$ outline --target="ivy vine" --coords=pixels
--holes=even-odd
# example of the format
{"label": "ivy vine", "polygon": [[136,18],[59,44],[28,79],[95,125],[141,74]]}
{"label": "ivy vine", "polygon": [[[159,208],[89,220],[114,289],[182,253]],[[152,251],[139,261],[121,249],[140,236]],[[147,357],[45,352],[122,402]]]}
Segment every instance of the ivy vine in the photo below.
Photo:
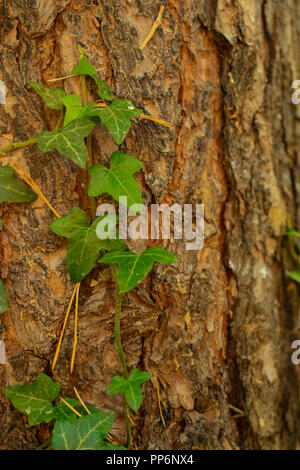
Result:
{"label": "ivy vine", "polygon": [[[154,246],[139,254],[127,250],[121,238],[100,240],[97,235],[96,229],[99,222],[111,216],[96,217],[95,197],[106,193],[118,201],[120,196],[127,196],[128,206],[142,203],[142,195],[134,176],[142,167],[141,161],[120,151],[114,152],[110,159],[110,168],[94,163],[91,136],[96,125],[101,122],[108,130],[117,145],[122,144],[130,128],[132,118],[147,119],[172,127],[164,121],[146,116],[128,100],[115,99],[110,87],[97,76],[97,72],[79,46],[80,62],[72,71],[72,76],[80,75],[83,100],[75,94],[67,95],[63,89],[47,87],[39,83],[29,82],[28,86],[38,93],[48,108],[59,112],[58,124],[55,130],[44,132],[24,142],[12,144],[0,150],[3,155],[15,149],[37,145],[42,152],[56,150],[65,157],[69,158],[81,168],[88,170],[89,178],[88,193],[91,209],[89,214],[74,206],[68,215],[60,216],[26,171],[16,163],[0,167],[0,202],[23,203],[33,202],[39,195],[56,216],[49,228],[57,235],[68,239],[67,266],[70,277],[75,286],[64,321],[52,366],[53,371],[58,359],[64,332],[73,303],[75,298],[75,325],[71,372],[73,372],[76,351],[80,284],[98,262],[110,264],[116,286],[116,301],[114,334],[116,348],[122,368],[122,376],[113,376],[107,391],[108,395],[123,394],[127,427],[127,448],[131,448],[130,410],[137,411],[142,403],[142,384],[152,378],[148,372],[137,369],[128,372],[121,340],[120,321],[123,295],[132,289],[146,277],[155,262],[170,264],[177,261],[175,256],[163,248]],[[60,390],[60,384],[41,372],[34,383],[5,387],[3,392],[17,409],[26,415],[31,426],[55,421],[51,440],[41,447],[58,450],[109,449],[123,449],[108,435],[114,419],[114,412],[104,413],[84,403],[76,390],[79,400],[72,398],[63,398],[56,404]],[[96,82],[99,100],[87,103],[87,78]],[[2,282],[0,280],[0,314],[8,308],[7,299]],[[0,227],[5,223],[1,219]]]}

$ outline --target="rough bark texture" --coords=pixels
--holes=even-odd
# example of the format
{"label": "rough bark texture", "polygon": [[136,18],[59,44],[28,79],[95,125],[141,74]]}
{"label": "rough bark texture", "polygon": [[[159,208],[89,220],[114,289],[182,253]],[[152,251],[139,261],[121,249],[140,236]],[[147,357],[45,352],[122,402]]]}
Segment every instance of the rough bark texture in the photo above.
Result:
{"label": "rough bark texture", "polygon": [[[135,419],[134,442],[139,449],[279,449],[297,448],[299,440],[299,402],[300,369],[290,364],[291,343],[300,326],[297,289],[288,288],[284,270],[292,266],[283,238],[286,216],[290,212],[299,228],[299,115],[291,100],[291,82],[300,77],[299,37],[300,33],[300,0],[166,0],[162,24],[143,52],[138,49],[151,26],[162,1],[118,0],[1,0],[0,76],[8,87],[7,104],[0,106],[1,147],[11,142],[25,140],[43,130],[54,128],[57,115],[42,105],[40,98],[23,86],[29,80],[41,81],[69,74],[78,59],[77,42],[81,44],[90,61],[97,67],[106,67],[101,76],[110,83],[119,98],[129,98],[147,113],[165,118],[176,125],[176,133],[150,122],[135,122],[122,149],[143,161],[144,165],[139,181],[146,202],[205,203],[205,244],[201,251],[185,251],[185,242],[176,241],[169,248],[178,255],[177,267],[156,266],[149,277],[123,300],[122,337],[129,368],[140,366],[152,373],[152,381],[144,385],[144,404]],[[31,205],[0,205],[5,224],[0,234],[2,258],[1,273],[9,299],[9,310],[1,317],[0,336],[7,346],[7,365],[0,367],[0,386],[20,384],[34,380],[40,371],[49,372],[62,322],[73,287],[65,266],[66,243],[48,230],[53,215],[40,199]],[[70,394],[74,384],[87,402],[105,410],[116,410],[117,417],[112,434],[123,443],[126,431],[120,396],[106,396],[105,391],[113,375],[121,371],[113,342],[114,288],[109,269],[100,266],[84,281],[80,295],[79,342],[74,376],[69,375],[73,322],[69,323],[55,378],[64,382],[64,392]],[[17,161],[27,169],[58,211],[64,216],[75,204],[87,209],[86,173],[56,152],[42,154],[34,147],[0,159]],[[29,428],[27,420],[1,395],[0,449],[32,449],[48,436],[48,427]],[[116,147],[107,132],[101,126],[93,138],[96,161],[106,162]],[[64,81],[65,91],[81,93],[79,79]],[[160,419],[157,391],[158,379],[166,428]],[[244,414],[237,413],[231,406],[239,408]]]}

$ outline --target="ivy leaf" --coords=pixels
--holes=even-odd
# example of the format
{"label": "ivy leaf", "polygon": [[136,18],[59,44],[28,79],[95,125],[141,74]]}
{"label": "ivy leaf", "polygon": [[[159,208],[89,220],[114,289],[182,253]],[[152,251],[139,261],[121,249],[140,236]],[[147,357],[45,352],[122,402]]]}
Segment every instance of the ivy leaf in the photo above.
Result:
{"label": "ivy leaf", "polygon": [[63,99],[66,95],[65,91],[61,89],[56,88],[52,89],[45,86],[39,83],[33,82],[28,82],[27,85],[34,89],[37,94],[39,94],[45,103],[47,107],[51,109],[58,110],[63,110],[64,105],[63,104]]}
{"label": "ivy leaf", "polygon": [[159,262],[169,264],[177,262],[177,257],[163,248],[154,246],[140,254],[129,251],[130,252],[115,252],[106,254],[98,261],[101,263],[118,263],[117,279],[121,292],[128,292],[146,277],[152,267],[154,262]]}
{"label": "ivy leaf", "polygon": [[3,224],[4,226],[5,220],[1,219],[0,219],[0,228],[2,228]]}
{"label": "ivy leaf", "polygon": [[300,284],[300,271],[298,270],[294,270],[292,271],[291,271],[287,273],[288,277]]}
{"label": "ivy leaf", "polygon": [[0,314],[4,313],[8,308],[8,302],[7,297],[2,281],[0,281]]}
{"label": "ivy leaf", "polygon": [[149,380],[152,376],[147,372],[141,371],[138,369],[133,369],[127,379],[120,376],[114,376],[110,385],[107,390],[108,395],[123,393],[125,396],[126,401],[132,410],[136,411],[140,408],[142,401],[142,391],[141,384]]}
{"label": "ivy leaf", "polygon": [[[77,415],[62,401],[60,401],[56,408],[55,413],[55,418],[58,420],[63,421],[61,420],[73,421],[77,419]],[[75,407],[78,403],[77,399],[69,398],[68,398],[63,399],[73,407]]]}
{"label": "ivy leaf", "polygon": [[142,168],[142,162],[133,157],[125,154],[120,151],[117,151],[112,154],[110,161],[110,169],[109,169],[102,165],[96,165],[88,169],[91,177],[88,188],[88,193],[91,197],[106,193],[110,194],[114,199],[118,201],[120,196],[126,196],[129,208],[132,204],[141,204],[143,203],[140,189],[133,176],[137,172]]}
{"label": "ivy leaf", "polygon": [[102,107],[94,107],[89,114],[89,116],[98,116],[110,132],[116,144],[120,145],[124,140],[130,128],[131,122],[131,117],[138,117],[141,115],[141,111],[134,106],[130,100],[115,100],[110,106],[101,108]]}
{"label": "ivy leaf", "polygon": [[70,94],[72,95],[68,95],[63,98],[63,103],[66,109],[64,120],[63,127],[67,126],[70,122],[80,117],[80,115],[82,112],[83,108],[81,100],[76,94]]}
{"label": "ivy leaf", "polygon": [[96,73],[96,69],[89,63],[86,56],[83,56],[80,60],[80,64],[74,67],[72,73],[77,74],[86,75],[92,78],[95,82],[98,88],[98,94],[102,100],[108,101],[112,101],[114,98],[114,96],[108,84],[107,84],[97,77]]}
{"label": "ivy leaf", "polygon": [[124,244],[122,240],[118,239],[109,239],[103,240],[99,239],[96,233],[97,224],[103,219],[103,216],[95,219],[90,227],[86,213],[77,207],[73,207],[69,215],[60,218],[54,221],[50,226],[51,230],[58,235],[69,238],[69,242],[67,256],[67,264],[70,276],[73,282],[78,282],[85,278],[95,266],[101,249],[109,251],[114,250],[119,250],[124,248]]}
{"label": "ivy leaf", "polygon": [[114,98],[114,96],[108,84],[104,82],[98,77],[95,75],[90,75],[90,76],[95,82],[98,88],[98,96],[104,101],[112,101]]}
{"label": "ivy leaf", "polygon": [[13,173],[13,169],[9,166],[0,167],[0,202],[18,202],[18,203],[35,201],[37,199],[37,195],[33,192],[31,188],[20,180],[15,177]]}
{"label": "ivy leaf", "polygon": [[104,413],[102,412],[97,414],[88,415],[71,422],[67,421],[56,421],[53,431],[52,440],[52,446],[54,450],[100,450],[101,445],[101,441],[107,434],[110,430],[114,419],[114,412]]}
{"label": "ivy leaf", "polygon": [[40,373],[35,382],[27,385],[19,385],[6,387],[2,391],[10,400],[16,408],[27,416],[30,426],[34,426],[43,422],[49,423],[55,416],[56,409],[52,403],[58,395],[60,390],[60,382],[55,382],[49,377],[43,373]]}
{"label": "ivy leaf", "polygon": [[38,145],[41,151],[45,152],[56,149],[61,153],[69,158],[82,168],[86,168],[87,152],[84,139],[93,129],[95,124],[89,120],[77,119],[69,123],[67,126],[60,130],[48,131],[44,132],[37,136]]}
{"label": "ivy leaf", "polygon": [[83,56],[80,60],[79,65],[77,65],[73,68],[72,73],[73,74],[91,75],[95,75],[96,74],[96,70],[88,61],[87,57],[85,56]]}

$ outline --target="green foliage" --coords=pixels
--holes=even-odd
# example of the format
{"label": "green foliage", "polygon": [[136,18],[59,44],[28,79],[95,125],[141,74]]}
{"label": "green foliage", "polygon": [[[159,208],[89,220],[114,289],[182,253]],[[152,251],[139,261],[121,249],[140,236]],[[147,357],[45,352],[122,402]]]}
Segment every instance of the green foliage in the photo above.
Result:
{"label": "green foliage", "polygon": [[54,426],[52,438],[52,446],[54,450],[100,450],[102,445],[101,441],[107,434],[110,430],[114,419],[114,413],[112,412],[105,413],[99,412],[100,413],[85,416],[73,421],[57,421]]}
{"label": "green foliage", "polygon": [[88,62],[87,57],[83,56],[80,60],[80,64],[74,67],[72,73],[77,74],[86,75],[92,78],[95,82],[98,88],[98,94],[101,99],[105,101],[111,101],[115,98],[109,86],[98,77],[96,75],[96,69]]}
{"label": "green foliage", "polygon": [[76,94],[71,94],[73,95],[66,95],[63,99],[63,103],[66,109],[64,120],[63,127],[67,126],[70,122],[76,119],[80,118],[80,116],[84,108],[83,108],[81,100]]}
{"label": "green foliage", "polygon": [[154,246],[140,254],[137,254],[133,252],[119,252],[107,253],[100,259],[99,263],[118,263],[117,280],[122,293],[130,291],[132,289],[147,276],[155,261],[167,264],[175,263],[178,259],[174,255],[163,248]]}
{"label": "green foliage", "polygon": [[38,145],[41,151],[45,152],[56,149],[65,156],[69,157],[73,161],[81,168],[85,168],[88,154],[85,144],[84,139],[87,135],[91,133],[95,124],[89,120],[77,119],[71,122],[61,130],[48,131],[44,132],[37,136]]}
{"label": "green foliage", "polygon": [[142,168],[142,162],[135,158],[118,151],[117,151],[112,154],[110,161],[110,170],[102,165],[96,165],[90,168],[89,171],[91,178],[89,183],[88,192],[89,196],[97,196],[103,193],[109,193],[114,199],[118,201],[120,196],[127,196],[128,207],[134,204],[142,204],[143,202],[141,192],[138,185],[133,176],[138,171]]}
{"label": "green foliage", "polygon": [[133,369],[127,379],[123,377],[119,376],[113,376],[111,384],[107,390],[108,395],[123,393],[125,397],[127,403],[132,410],[136,411],[140,408],[142,401],[142,392],[141,383],[148,381],[152,376],[147,372],[140,371],[139,369]]}
{"label": "green foliage", "polygon": [[33,426],[44,422],[48,423],[55,417],[56,409],[52,404],[59,394],[60,388],[60,384],[54,381],[49,377],[43,373],[40,373],[35,382],[27,385],[19,385],[6,387],[2,391],[10,400],[16,408],[27,416],[30,425]]}
{"label": "green foliage", "polygon": [[[122,293],[128,292],[144,279],[156,261],[168,264],[176,262],[176,257],[161,247],[152,247],[143,253],[124,252],[125,246],[123,241],[114,236],[116,216],[109,215],[95,218],[95,201],[91,200],[91,213],[94,219],[90,225],[87,213],[77,207],[73,207],[69,215],[56,219],[50,227],[55,234],[69,239],[67,255],[67,265],[72,281],[77,282],[82,281],[96,265],[99,255],[109,251],[100,259],[100,263],[117,263],[116,279],[119,285],[117,297],[115,323],[115,343],[123,371],[123,376],[114,376],[107,392],[109,395],[120,393],[125,395],[128,445],[130,448],[131,432],[128,407],[135,411],[140,408],[142,401],[142,383],[150,379],[149,373],[135,369],[128,375],[120,333],[120,324],[122,300]],[[88,150],[84,139],[90,136],[96,123],[102,122],[110,132],[116,144],[120,145],[124,140],[130,128],[132,117],[140,118],[142,112],[128,100],[115,100],[111,88],[97,76],[95,68],[90,64],[79,46],[80,56],[80,64],[73,69],[72,74],[81,74],[82,92],[85,98],[87,94],[86,77],[90,77],[96,83],[101,100],[112,103],[97,107],[95,102],[83,106],[79,97],[75,94],[67,95],[64,90],[49,88],[39,83],[29,82],[28,85],[38,93],[48,107],[61,112],[56,130],[43,132],[35,138],[5,147],[2,152],[31,145],[37,142],[41,151],[46,152],[54,149],[70,159],[83,169],[87,166]],[[8,397],[16,408],[27,416],[31,426],[56,419],[52,437],[52,445],[54,450],[124,450],[124,448],[110,443],[106,437],[113,423],[114,412],[105,413],[87,404],[90,415],[83,406],[78,406],[77,399],[67,398],[54,407],[54,402],[60,392],[60,384],[41,372],[34,383],[3,388],[3,393]],[[120,197],[127,196],[127,205],[142,204],[142,195],[134,176],[142,167],[142,162],[120,151],[115,151],[110,160],[110,168],[100,165],[95,165],[89,169],[90,178],[88,190],[88,197],[93,198],[104,193],[111,195],[118,202]],[[0,202],[33,202],[37,197],[31,188],[15,177],[11,167],[0,167]],[[7,299],[2,282],[0,280],[0,314],[7,309]],[[300,271],[293,271],[289,275],[300,283]],[[300,237],[297,231],[286,233],[291,237]],[[100,228],[105,232],[105,239],[101,239],[99,234]],[[66,405],[77,408],[80,417]],[[62,129],[60,128],[64,109],[65,113]],[[5,222],[0,219],[0,228]]]}
{"label": "green foliage", "polygon": [[6,222],[2,219],[0,219],[0,227],[1,229],[4,224]]}
{"label": "green foliage", "polygon": [[71,279],[75,282],[79,282],[86,277],[96,264],[99,253],[101,249],[109,251],[122,249],[124,246],[123,241],[118,239],[112,240],[101,240],[97,237],[96,230],[98,222],[104,218],[99,216],[90,226],[86,213],[77,207],[73,207],[69,215],[60,218],[51,223],[50,229],[58,235],[69,238],[67,258],[67,264]]}
{"label": "green foliage", "polygon": [[300,284],[300,271],[298,270],[295,270],[291,271],[287,273],[289,278],[295,281]]}
{"label": "green foliage", "polygon": [[124,140],[130,128],[131,122],[131,117],[140,117],[141,111],[134,106],[130,100],[115,100],[110,106],[101,108],[94,108],[89,114],[89,116],[98,116],[110,132],[116,144],[120,145]]}
{"label": "green foliage", "polygon": [[8,302],[7,297],[2,281],[0,281],[0,314],[4,313],[7,310],[8,306]]}
{"label": "green foliage", "polygon": [[64,105],[63,104],[63,99],[66,95],[65,91],[61,89],[56,88],[54,89],[49,88],[39,83],[33,82],[28,82],[27,85],[34,89],[37,94],[39,94],[45,103],[48,108],[55,110],[63,110]]}
{"label": "green foliage", "polygon": [[14,175],[13,170],[9,165],[4,167],[0,167],[0,202],[11,202],[15,203],[32,202],[37,199],[37,195],[33,192],[29,186],[18,179]]}

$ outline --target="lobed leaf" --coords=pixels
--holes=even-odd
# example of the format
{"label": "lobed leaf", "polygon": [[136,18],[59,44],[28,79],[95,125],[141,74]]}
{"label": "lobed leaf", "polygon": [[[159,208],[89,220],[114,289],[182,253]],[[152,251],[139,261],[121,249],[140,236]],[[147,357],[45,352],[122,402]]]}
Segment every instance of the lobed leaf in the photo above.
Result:
{"label": "lobed leaf", "polygon": [[142,162],[133,157],[127,155],[120,151],[117,151],[112,154],[110,161],[110,169],[109,169],[102,165],[96,165],[88,169],[91,177],[88,188],[88,193],[91,197],[106,193],[110,194],[114,199],[118,201],[120,196],[126,196],[129,207],[133,204],[142,204],[143,202],[141,192],[139,187],[133,176],[137,172],[142,168]]}
{"label": "lobed leaf", "polygon": [[109,240],[111,239],[102,240],[97,237],[96,230],[98,222],[104,217],[97,217],[90,227],[87,215],[80,208],[74,207],[68,216],[62,217],[54,221],[50,226],[51,230],[58,235],[69,238],[69,242],[67,256],[67,264],[69,273],[73,282],[78,282],[85,278],[95,266],[101,249],[109,251],[114,250],[119,250],[124,248],[124,244],[122,240],[118,239]]}
{"label": "lobed leaf", "polygon": [[47,107],[51,109],[58,110],[63,110],[64,105],[63,104],[63,99],[66,95],[65,91],[61,89],[56,88],[52,89],[45,86],[39,83],[33,82],[28,82],[27,85],[31,87],[38,94],[39,94],[45,103]]}
{"label": "lobed leaf", "polygon": [[114,419],[114,412],[105,413],[101,412],[99,413],[85,416],[74,421],[56,421],[53,431],[52,440],[52,445],[54,450],[100,450],[103,443],[101,442],[110,430]]}
{"label": "lobed leaf", "polygon": [[298,270],[294,270],[292,271],[291,271],[287,273],[288,277],[300,284],[300,271]]}
{"label": "lobed leaf", "polygon": [[98,116],[103,124],[105,125],[110,132],[116,144],[120,145],[124,140],[130,128],[131,122],[131,117],[139,117],[143,113],[139,109],[134,106],[130,100],[115,100],[110,106],[101,108],[102,107],[95,107],[86,115],[89,117]]}
{"label": "lobed leaf", "polygon": [[127,380],[123,377],[119,376],[114,376],[110,385],[107,390],[108,395],[123,393],[125,396],[126,401],[130,408],[136,411],[140,408],[142,401],[142,391],[141,384],[149,380],[152,376],[147,372],[141,371],[138,369],[133,369]]}
{"label": "lobed leaf", "polygon": [[95,82],[98,88],[98,94],[101,99],[107,101],[111,101],[115,98],[108,84],[102,81],[96,74],[96,70],[88,61],[86,56],[83,56],[80,60],[80,64],[74,67],[72,73],[77,74],[86,75],[92,78]]}
{"label": "lobed leaf", "polygon": [[13,170],[9,165],[4,167],[0,167],[0,202],[15,202],[19,203],[36,201],[37,196],[28,185],[24,183],[13,175]]}
{"label": "lobed leaf", "polygon": [[124,293],[129,291],[145,278],[151,269],[155,261],[169,264],[177,262],[177,258],[171,253],[161,247],[150,247],[149,249],[140,254],[129,251],[130,252],[115,252],[106,254],[98,261],[101,263],[118,263],[117,280],[120,287],[120,291]]}
{"label": "lobed leaf", "polygon": [[89,120],[81,119],[75,119],[68,124],[67,126],[60,130],[48,131],[44,132],[37,136],[38,145],[41,151],[45,152],[56,149],[61,153],[69,158],[82,168],[86,168],[87,155],[88,155],[84,140],[85,137],[92,132],[95,124]]}
{"label": "lobed leaf", "polygon": [[34,383],[26,385],[19,385],[6,387],[2,391],[10,400],[16,408],[27,416],[30,426],[34,426],[43,422],[49,423],[54,417],[55,419],[56,409],[52,403],[58,396],[60,389],[60,382],[54,382],[51,378],[41,372]]}
{"label": "lobed leaf", "polygon": [[4,313],[8,308],[8,302],[7,297],[2,281],[0,281],[0,314]]}

